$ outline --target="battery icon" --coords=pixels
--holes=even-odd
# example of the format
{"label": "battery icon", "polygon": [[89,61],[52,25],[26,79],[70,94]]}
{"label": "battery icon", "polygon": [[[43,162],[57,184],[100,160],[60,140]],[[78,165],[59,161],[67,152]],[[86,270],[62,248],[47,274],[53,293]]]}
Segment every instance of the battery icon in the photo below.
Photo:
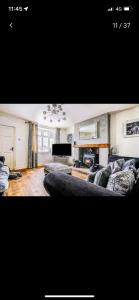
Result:
{"label": "battery icon", "polygon": [[130,6],[125,6],[127,7],[123,7],[123,10],[126,11],[132,11],[134,9]]}

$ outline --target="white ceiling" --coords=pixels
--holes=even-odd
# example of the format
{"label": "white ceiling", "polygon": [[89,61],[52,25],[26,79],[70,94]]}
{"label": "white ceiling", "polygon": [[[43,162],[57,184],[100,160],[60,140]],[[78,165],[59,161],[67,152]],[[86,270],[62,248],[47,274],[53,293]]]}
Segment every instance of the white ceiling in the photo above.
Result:
{"label": "white ceiling", "polygon": [[[77,123],[96,116],[109,112],[109,113],[112,112],[125,109],[136,106],[138,104],[64,104],[64,106],[63,107],[65,111],[68,118],[68,120],[67,121],[63,121],[61,124],[57,123],[53,124],[53,126],[58,127],[68,127],[72,125],[73,123]],[[37,122],[42,125],[48,125],[51,124],[43,120],[43,115],[42,113],[46,106],[45,104],[0,104],[0,112],[4,112],[24,119],[27,120]]]}

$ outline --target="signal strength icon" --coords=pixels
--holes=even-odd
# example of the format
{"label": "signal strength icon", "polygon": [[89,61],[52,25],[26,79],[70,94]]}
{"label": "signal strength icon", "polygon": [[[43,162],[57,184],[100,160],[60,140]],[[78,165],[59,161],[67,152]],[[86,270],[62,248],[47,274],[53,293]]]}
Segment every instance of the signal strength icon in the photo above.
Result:
{"label": "signal strength icon", "polygon": [[115,9],[112,7],[110,8],[108,8],[107,11],[113,11]]}

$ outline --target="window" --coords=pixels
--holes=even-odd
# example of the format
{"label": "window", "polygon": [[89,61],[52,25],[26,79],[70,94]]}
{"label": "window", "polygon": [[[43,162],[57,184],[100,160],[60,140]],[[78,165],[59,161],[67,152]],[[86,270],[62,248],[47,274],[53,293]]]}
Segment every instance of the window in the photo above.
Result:
{"label": "window", "polygon": [[38,152],[50,152],[52,149],[52,145],[54,142],[54,133],[48,129],[43,128],[39,128],[38,131]]}

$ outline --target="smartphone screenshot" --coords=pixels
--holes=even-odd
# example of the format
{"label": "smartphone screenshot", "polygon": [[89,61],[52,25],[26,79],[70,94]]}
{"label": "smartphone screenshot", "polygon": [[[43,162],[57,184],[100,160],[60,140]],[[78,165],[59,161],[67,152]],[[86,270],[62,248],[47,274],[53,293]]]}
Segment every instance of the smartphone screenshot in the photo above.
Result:
{"label": "smartphone screenshot", "polygon": [[2,279],[1,299],[32,299],[130,299],[137,295],[137,278],[134,270],[137,265],[137,198],[139,190],[139,101],[137,77],[138,71],[138,7],[134,0],[112,0],[79,2],[75,1],[54,1],[8,0],[6,4],[6,21],[4,25],[4,41],[1,48],[2,54],[0,92],[0,191]]}

